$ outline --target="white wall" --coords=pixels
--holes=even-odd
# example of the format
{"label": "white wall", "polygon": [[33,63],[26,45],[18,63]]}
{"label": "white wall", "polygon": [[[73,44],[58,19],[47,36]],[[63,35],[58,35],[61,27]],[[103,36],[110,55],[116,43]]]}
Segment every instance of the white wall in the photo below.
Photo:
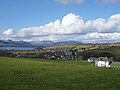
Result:
{"label": "white wall", "polygon": [[106,62],[106,67],[109,67],[109,62]]}
{"label": "white wall", "polygon": [[109,67],[109,61],[97,61],[97,63],[94,64],[96,65],[97,64],[98,67]]}

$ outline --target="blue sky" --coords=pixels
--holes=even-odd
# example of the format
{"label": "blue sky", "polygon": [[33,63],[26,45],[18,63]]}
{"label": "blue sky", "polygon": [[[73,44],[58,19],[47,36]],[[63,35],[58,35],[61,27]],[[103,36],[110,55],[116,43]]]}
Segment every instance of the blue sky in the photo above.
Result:
{"label": "blue sky", "polygon": [[[14,36],[9,36],[10,38],[12,37],[17,38],[17,35],[15,35],[17,32],[25,28],[38,27],[43,26],[50,23],[56,21],[58,18],[62,24],[62,18],[70,13],[75,14],[76,17],[77,15],[82,18],[86,22],[90,20],[95,20],[99,18],[103,18],[103,19],[107,20],[113,15],[119,14],[120,12],[120,0],[0,0],[0,32],[2,37],[1,38],[5,37],[5,34],[7,33],[7,30],[13,32],[14,30]],[[28,35],[29,38],[32,35]],[[7,40],[8,36],[8,34],[6,38]],[[97,32],[100,33],[102,32]],[[54,35],[56,34],[51,34]],[[6,31],[6,33],[4,32]],[[106,33],[108,33],[107,31]],[[72,34],[74,34],[73,32]],[[86,34],[88,34],[87,32]],[[26,35],[25,37],[27,37]],[[24,38],[23,36],[22,38]]]}
{"label": "blue sky", "polygon": [[54,0],[0,0],[0,12],[1,10],[0,19],[0,29],[1,31],[5,30],[9,28],[13,28],[18,29],[26,27],[30,27],[34,26],[43,25],[49,23],[50,21],[54,21],[57,19],[62,19],[63,16],[69,13],[73,13],[77,14],[81,16],[86,20],[98,18],[100,17],[107,18],[112,15],[120,12],[120,4],[119,2],[113,3],[103,3],[99,1],[95,0],[87,0],[81,4],[79,5],[74,4],[66,5],[59,3]]}

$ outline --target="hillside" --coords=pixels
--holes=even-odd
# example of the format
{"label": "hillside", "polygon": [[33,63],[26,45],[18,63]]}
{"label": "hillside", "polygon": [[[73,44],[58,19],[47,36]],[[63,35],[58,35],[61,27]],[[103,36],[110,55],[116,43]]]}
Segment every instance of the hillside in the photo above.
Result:
{"label": "hillside", "polygon": [[14,58],[0,57],[0,90],[119,90],[120,86],[120,82],[119,84],[120,79],[119,74],[120,76],[120,69],[110,68],[112,69],[106,68],[100,68],[92,66],[93,65],[85,61],[80,60],[78,61],[56,61],[39,59],[27,58]]}
{"label": "hillside", "polygon": [[0,47],[31,47],[36,45],[32,45],[31,43],[23,41],[19,41],[7,40],[0,40]]}
{"label": "hillside", "polygon": [[30,47],[35,46],[39,48],[41,48],[53,46],[59,46],[67,44],[82,44],[80,42],[72,41],[67,41],[59,42],[45,41],[32,41],[28,42],[24,41],[20,41],[6,40],[0,40],[0,47]]}

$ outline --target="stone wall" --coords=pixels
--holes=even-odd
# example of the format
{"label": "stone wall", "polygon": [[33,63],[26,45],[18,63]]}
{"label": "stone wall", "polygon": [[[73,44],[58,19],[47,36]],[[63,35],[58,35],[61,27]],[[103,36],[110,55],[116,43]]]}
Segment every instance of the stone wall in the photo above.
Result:
{"label": "stone wall", "polygon": [[15,57],[27,57],[40,58],[48,59],[55,60],[77,60],[78,58],[78,54],[77,50],[64,50],[54,51],[55,50],[47,52],[44,52],[40,53],[42,52],[34,53],[20,53],[12,55]]}
{"label": "stone wall", "polygon": [[41,58],[49,59],[56,60],[77,60],[77,51],[73,50],[66,50],[62,51],[57,51],[53,52],[55,51],[43,53],[39,56],[43,56]]}

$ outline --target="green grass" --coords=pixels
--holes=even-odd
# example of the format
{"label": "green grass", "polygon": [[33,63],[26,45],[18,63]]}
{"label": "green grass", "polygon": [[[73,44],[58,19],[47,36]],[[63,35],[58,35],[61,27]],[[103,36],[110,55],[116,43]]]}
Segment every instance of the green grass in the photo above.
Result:
{"label": "green grass", "polygon": [[113,62],[111,66],[116,68],[120,68],[120,62]]}
{"label": "green grass", "polygon": [[56,61],[39,59],[27,58],[16,58],[0,57],[0,90],[119,90],[120,86],[120,82],[119,84],[120,78],[120,69],[119,69],[111,68],[113,69],[105,68],[100,68],[92,66],[92,64],[85,61]]}
{"label": "green grass", "polygon": [[78,49],[80,51],[83,49],[81,48],[86,48],[86,50],[90,49],[88,50],[98,49],[99,47],[99,45],[90,45],[78,44],[67,44],[69,45],[56,46],[46,48],[47,50],[52,49],[56,49],[54,48],[58,49],[62,49],[60,48],[64,49],[69,47],[70,48]]}
{"label": "green grass", "polygon": [[120,50],[112,50],[112,53],[115,55],[120,55]]}

